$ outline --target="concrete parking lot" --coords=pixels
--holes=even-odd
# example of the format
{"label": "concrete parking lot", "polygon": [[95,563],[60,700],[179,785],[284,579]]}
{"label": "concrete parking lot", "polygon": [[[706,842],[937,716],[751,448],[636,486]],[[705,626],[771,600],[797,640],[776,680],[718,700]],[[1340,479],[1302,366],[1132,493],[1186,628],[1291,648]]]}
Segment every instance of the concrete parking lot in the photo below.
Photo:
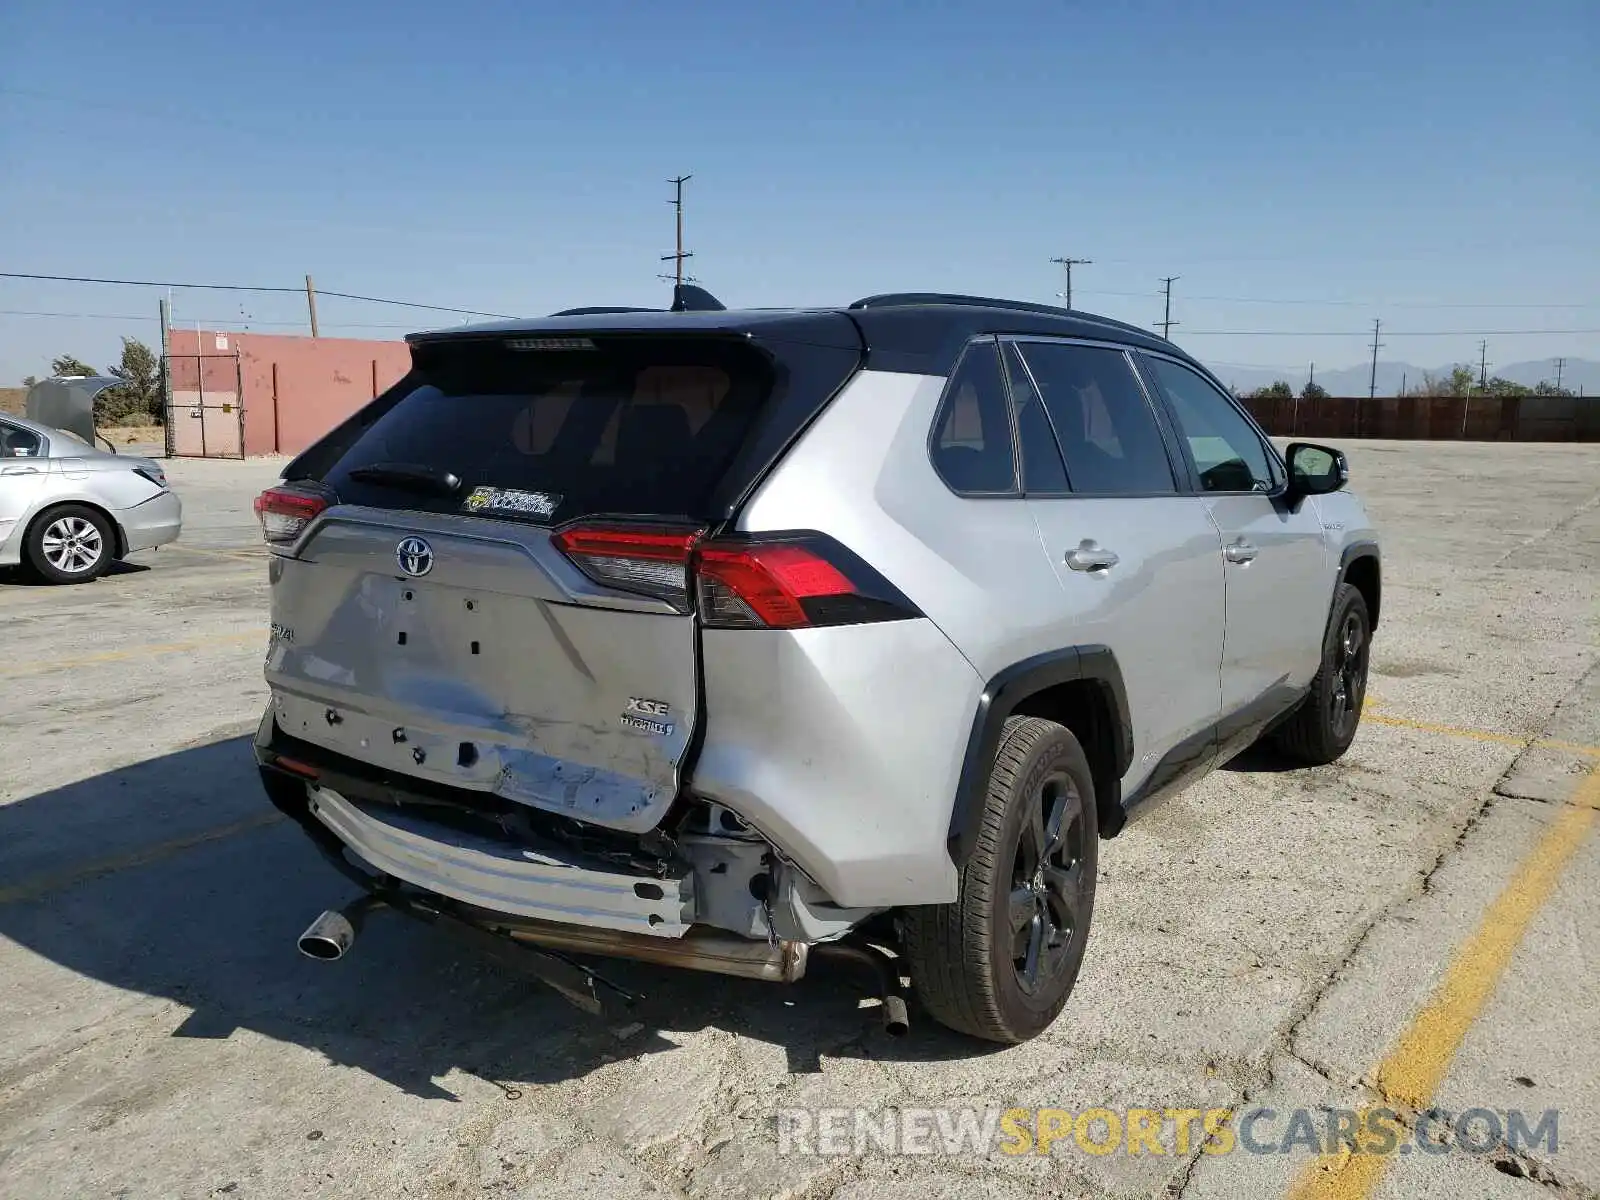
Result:
{"label": "concrete parking lot", "polygon": [[[866,1012],[863,980],[824,967],[792,989],[629,965],[614,974],[646,995],[637,1011],[598,1021],[426,927],[378,918],[345,962],[321,966],[298,956],[293,941],[311,917],[350,889],[260,797],[247,745],[264,701],[265,565],[249,502],[281,464],[172,461],[167,469],[187,501],[184,540],[88,587],[49,590],[0,573],[0,1197],[591,1196],[1007,1197],[1058,1196],[1596,1197],[1600,1189],[1600,731],[1600,446],[1352,444],[1352,471],[1386,537],[1385,591],[1366,718],[1354,749],[1335,767],[1295,772],[1253,753],[1104,846],[1094,929],[1081,981],[1062,1019],[1037,1042],[1001,1052],[921,1023],[891,1041]],[[1102,1153],[1108,1121],[1040,1152],[830,1153],[794,1138],[796,1114],[832,1108],[946,1114],[1049,1109],[1056,1124],[1089,1110],[1273,1109],[1247,1147],[1174,1143]],[[1454,1148],[1355,1158],[1287,1137],[1296,1109],[1321,1117],[1386,1104],[1414,1127],[1413,1109],[1484,1110],[1501,1126],[1558,1112],[1557,1146]]]}

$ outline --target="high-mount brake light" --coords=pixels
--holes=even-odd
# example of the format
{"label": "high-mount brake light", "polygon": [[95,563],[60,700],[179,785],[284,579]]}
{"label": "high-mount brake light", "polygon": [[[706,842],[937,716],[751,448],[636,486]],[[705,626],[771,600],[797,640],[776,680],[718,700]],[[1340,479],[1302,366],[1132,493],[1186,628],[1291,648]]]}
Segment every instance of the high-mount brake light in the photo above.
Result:
{"label": "high-mount brake light", "polygon": [[310,522],[330,505],[330,498],[322,493],[290,485],[268,488],[254,500],[254,510],[261,524],[264,538],[268,544],[283,545],[294,542]]}
{"label": "high-mount brake light", "polygon": [[687,611],[689,606],[689,566],[691,551],[702,534],[701,530],[668,529],[623,525],[579,525],[554,533],[552,543],[589,577],[602,584],[622,590],[655,596]]}

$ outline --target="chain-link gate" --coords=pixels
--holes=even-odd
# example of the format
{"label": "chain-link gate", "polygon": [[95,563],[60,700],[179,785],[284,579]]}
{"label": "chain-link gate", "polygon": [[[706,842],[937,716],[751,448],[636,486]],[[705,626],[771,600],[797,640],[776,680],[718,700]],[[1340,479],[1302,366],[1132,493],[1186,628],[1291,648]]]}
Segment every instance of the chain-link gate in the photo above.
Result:
{"label": "chain-link gate", "polygon": [[166,415],[166,451],[169,456],[228,458],[244,459],[244,417],[241,355],[238,351],[224,354],[168,354],[164,361],[168,387]]}

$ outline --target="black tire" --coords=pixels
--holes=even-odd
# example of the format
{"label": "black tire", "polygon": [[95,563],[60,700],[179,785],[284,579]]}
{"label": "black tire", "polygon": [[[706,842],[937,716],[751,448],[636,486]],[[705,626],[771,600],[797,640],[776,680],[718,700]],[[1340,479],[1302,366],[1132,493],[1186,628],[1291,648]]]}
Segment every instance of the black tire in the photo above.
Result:
{"label": "black tire", "polygon": [[[1015,1045],[1037,1036],[1055,1020],[1069,997],[1081,965],[1093,909],[1099,837],[1093,780],[1083,749],[1071,731],[1047,720],[1015,717],[1007,720],[990,774],[977,846],[960,872],[958,898],[955,903],[907,909],[902,920],[902,942],[915,995],[930,1015],[951,1029],[990,1041]],[[1050,872],[1037,865],[1036,839],[1045,843]],[[1028,981],[1028,963],[1036,964],[1031,987]]]}
{"label": "black tire", "polygon": [[65,504],[47,510],[34,519],[24,544],[27,562],[37,576],[52,584],[85,583],[101,577],[116,559],[116,541],[110,522],[97,510],[79,504]]}
{"label": "black tire", "polygon": [[1271,734],[1271,742],[1282,754],[1304,765],[1325,765],[1338,759],[1348,750],[1358,729],[1366,688],[1370,655],[1371,623],[1365,599],[1356,587],[1339,584],[1325,636],[1320,667],[1309,691],[1292,715]]}

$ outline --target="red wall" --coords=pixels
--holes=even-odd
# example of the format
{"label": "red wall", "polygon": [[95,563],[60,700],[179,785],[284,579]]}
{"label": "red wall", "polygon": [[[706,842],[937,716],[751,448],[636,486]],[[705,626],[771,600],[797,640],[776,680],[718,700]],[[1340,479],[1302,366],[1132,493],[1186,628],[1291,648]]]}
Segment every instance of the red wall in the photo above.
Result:
{"label": "red wall", "polygon": [[233,353],[238,352],[244,425],[244,452],[248,455],[295,454],[400,378],[410,367],[409,346],[401,342],[173,329],[169,335],[170,370],[175,389],[182,378],[195,379],[197,353],[205,355],[205,388],[233,390]]}

